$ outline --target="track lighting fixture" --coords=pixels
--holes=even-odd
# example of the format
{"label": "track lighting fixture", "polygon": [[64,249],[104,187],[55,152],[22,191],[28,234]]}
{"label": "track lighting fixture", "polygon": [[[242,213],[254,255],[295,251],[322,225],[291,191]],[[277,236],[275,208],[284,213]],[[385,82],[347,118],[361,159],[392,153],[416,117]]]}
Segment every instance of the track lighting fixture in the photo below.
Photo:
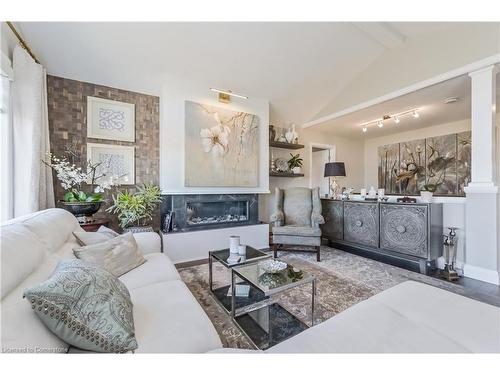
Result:
{"label": "track lighting fixture", "polygon": [[419,114],[420,108],[414,108],[402,112],[391,114],[386,114],[381,117],[361,124],[362,130],[364,133],[367,132],[367,127],[373,125],[377,125],[381,129],[384,125],[384,121],[387,120],[392,119],[395,124],[400,124],[401,118],[407,116],[411,116],[415,118],[419,118]]}

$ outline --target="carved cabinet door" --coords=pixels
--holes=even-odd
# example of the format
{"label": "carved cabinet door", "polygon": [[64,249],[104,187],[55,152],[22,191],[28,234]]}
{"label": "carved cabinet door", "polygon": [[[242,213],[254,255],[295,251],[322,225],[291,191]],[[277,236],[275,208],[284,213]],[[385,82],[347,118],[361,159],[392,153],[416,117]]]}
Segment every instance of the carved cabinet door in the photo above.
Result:
{"label": "carved cabinet door", "polygon": [[428,251],[427,240],[428,231],[427,224],[428,207],[425,205],[405,205],[381,204],[380,211],[380,219],[381,223],[380,232],[380,246],[381,248],[423,258],[427,258]]}
{"label": "carved cabinet door", "polygon": [[344,240],[373,247],[378,247],[379,220],[377,203],[367,203],[345,202],[344,205]]}
{"label": "carved cabinet door", "polygon": [[339,239],[343,239],[343,201],[330,200],[322,199],[322,214],[325,220],[325,224],[321,225],[322,235],[328,238],[331,240]]}

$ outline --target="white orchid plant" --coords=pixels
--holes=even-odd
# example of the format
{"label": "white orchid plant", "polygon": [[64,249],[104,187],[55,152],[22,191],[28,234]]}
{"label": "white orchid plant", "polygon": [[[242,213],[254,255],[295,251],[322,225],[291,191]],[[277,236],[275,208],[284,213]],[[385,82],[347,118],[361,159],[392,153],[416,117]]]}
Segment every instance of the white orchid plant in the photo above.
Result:
{"label": "white orchid plant", "polygon": [[[104,191],[119,185],[119,181],[123,176],[117,176],[110,173],[109,169],[101,162],[93,164],[90,160],[87,162],[86,171],[69,162],[65,157],[59,158],[50,153],[47,153],[47,160],[41,162],[50,167],[56,172],[56,176],[65,190],[64,199],[65,202],[86,202],[95,203],[103,201],[103,195]],[[90,193],[83,192],[82,184],[90,181]]]}

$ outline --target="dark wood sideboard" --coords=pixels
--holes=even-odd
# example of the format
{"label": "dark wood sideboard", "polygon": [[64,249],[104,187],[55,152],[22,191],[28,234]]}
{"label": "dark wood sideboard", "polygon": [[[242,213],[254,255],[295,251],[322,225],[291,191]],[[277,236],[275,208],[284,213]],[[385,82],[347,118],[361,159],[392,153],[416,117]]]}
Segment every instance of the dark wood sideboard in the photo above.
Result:
{"label": "dark wood sideboard", "polygon": [[322,212],[326,222],[321,226],[323,238],[327,239],[332,247],[341,249],[423,273],[435,265],[435,260],[442,254],[443,232],[443,211],[442,204],[436,203],[413,203],[373,202],[367,201],[322,199]]}

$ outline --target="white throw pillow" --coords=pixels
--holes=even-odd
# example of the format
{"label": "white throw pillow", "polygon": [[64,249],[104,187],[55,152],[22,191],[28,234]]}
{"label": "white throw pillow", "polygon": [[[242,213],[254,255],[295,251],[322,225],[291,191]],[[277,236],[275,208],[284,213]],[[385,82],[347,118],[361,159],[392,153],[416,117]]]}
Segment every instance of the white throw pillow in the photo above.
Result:
{"label": "white throw pillow", "polygon": [[80,245],[84,246],[91,245],[107,241],[108,240],[117,237],[119,234],[111,229],[104,226],[100,226],[97,232],[87,232],[83,231],[79,232],[73,232],[73,234],[77,240]]}
{"label": "white throw pillow", "polygon": [[146,261],[139,250],[132,233],[126,233],[104,242],[73,249],[74,255],[78,258],[95,264],[104,268],[115,276],[118,277],[139,266]]}

